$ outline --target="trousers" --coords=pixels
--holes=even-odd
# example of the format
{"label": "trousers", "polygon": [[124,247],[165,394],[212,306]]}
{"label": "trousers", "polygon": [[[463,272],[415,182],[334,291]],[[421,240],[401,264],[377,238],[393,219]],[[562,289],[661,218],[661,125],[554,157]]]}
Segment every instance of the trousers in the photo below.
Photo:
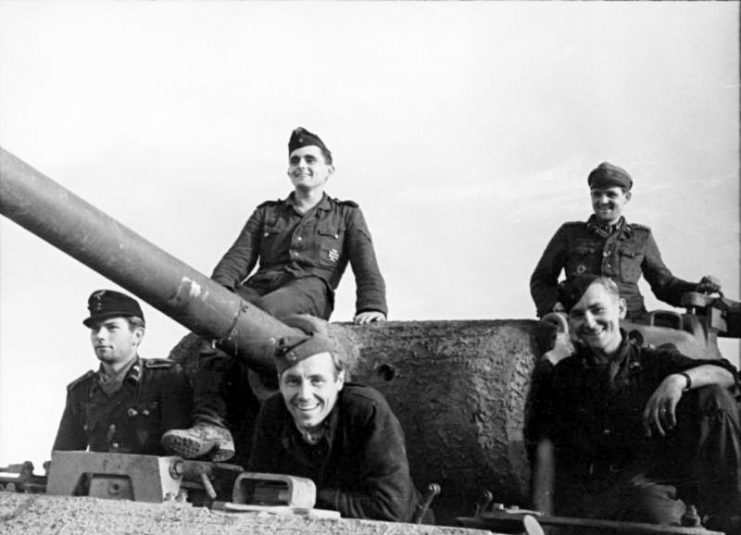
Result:
{"label": "trousers", "polygon": [[687,505],[693,504],[703,517],[729,519],[741,513],[741,431],[738,402],[727,389],[716,386],[707,386],[688,392],[677,406],[677,425],[667,436],[654,441],[651,449],[641,462],[627,470],[612,472],[608,465],[596,466],[592,477],[587,480],[557,473],[555,509],[558,515],[672,525],[679,525]]}

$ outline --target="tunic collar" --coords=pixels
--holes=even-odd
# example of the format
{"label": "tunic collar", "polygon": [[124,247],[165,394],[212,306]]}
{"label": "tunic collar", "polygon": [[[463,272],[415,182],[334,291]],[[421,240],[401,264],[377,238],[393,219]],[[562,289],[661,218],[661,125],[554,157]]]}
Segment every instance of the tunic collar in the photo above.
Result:
{"label": "tunic collar", "polygon": [[[328,211],[332,209],[332,207],[330,199],[326,192],[323,192],[322,199],[313,207],[307,212],[307,214],[314,210],[321,210]],[[285,205],[298,213],[300,213],[295,203],[295,195],[292,191],[284,201],[283,201]]]}
{"label": "tunic collar", "polygon": [[130,382],[137,384],[140,382],[142,374],[142,365],[141,358],[137,355],[123,368],[113,376],[104,375],[102,364],[96,373],[97,377],[96,385],[109,394],[116,391],[126,382]]}
{"label": "tunic collar", "polygon": [[597,221],[595,216],[591,215],[586,223],[587,228],[591,231],[601,236],[606,238],[615,233],[619,233],[625,235],[630,235],[632,232],[632,227],[627,222],[623,216],[621,216],[616,224],[612,225],[600,225]]}

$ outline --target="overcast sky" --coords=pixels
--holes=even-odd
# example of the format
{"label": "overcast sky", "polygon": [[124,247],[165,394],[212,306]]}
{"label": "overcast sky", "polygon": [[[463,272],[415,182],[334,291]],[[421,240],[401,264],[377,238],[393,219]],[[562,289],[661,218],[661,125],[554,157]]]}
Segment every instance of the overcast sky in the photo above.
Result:
{"label": "overcast sky", "polygon": [[[562,222],[586,219],[590,212],[586,175],[602,160],[626,167],[636,182],[627,218],[651,226],[666,262],[676,275],[694,281],[709,272],[721,278],[727,296],[739,298],[739,4],[735,2],[415,3],[91,2],[0,2],[0,145],[168,252],[208,275],[258,203],[288,195],[287,142],[292,129],[301,125],[319,134],[333,151],[337,170],[327,187],[330,195],[359,202],[369,224],[387,286],[391,320],[534,318],[527,281],[545,245]],[[113,283],[0,216],[0,466],[29,459],[38,465],[48,457],[65,398],[65,385],[96,365],[83,320],[88,294]],[[141,355],[163,358],[187,331],[147,305],[148,328]],[[349,270],[340,287],[334,321],[349,321],[354,313],[354,280]],[[658,303],[644,286],[650,309]]]}

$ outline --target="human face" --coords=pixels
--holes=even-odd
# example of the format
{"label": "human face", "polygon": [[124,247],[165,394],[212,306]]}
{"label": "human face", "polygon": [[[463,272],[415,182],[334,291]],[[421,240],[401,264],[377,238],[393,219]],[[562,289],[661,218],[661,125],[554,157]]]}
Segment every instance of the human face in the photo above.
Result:
{"label": "human face", "polygon": [[344,382],[344,371],[337,372],[330,352],[323,352],[312,356],[299,362],[283,372],[280,378],[280,390],[285,403],[297,426],[304,429],[311,429],[322,423],[330,413],[336,402],[338,394],[342,389]]}
{"label": "human face", "polygon": [[135,356],[144,333],[141,327],[131,328],[127,320],[122,317],[115,317],[92,323],[90,338],[94,351],[97,357],[102,363],[114,366],[118,364],[125,364]]}
{"label": "human face", "polygon": [[320,148],[314,145],[310,145],[294,150],[289,156],[289,164],[288,175],[295,189],[307,191],[319,189],[323,190],[324,186],[332,173],[334,172],[334,166],[327,164]]}
{"label": "human face", "polygon": [[622,214],[624,208],[631,198],[631,191],[624,191],[622,187],[615,186],[607,188],[595,188],[591,189],[591,200],[595,216],[600,223],[611,224],[617,223]]}
{"label": "human face", "polygon": [[625,318],[626,304],[624,300],[611,293],[600,283],[593,283],[569,312],[569,323],[571,332],[588,347],[599,355],[608,356],[615,352],[621,343],[622,338],[619,328],[620,319]]}

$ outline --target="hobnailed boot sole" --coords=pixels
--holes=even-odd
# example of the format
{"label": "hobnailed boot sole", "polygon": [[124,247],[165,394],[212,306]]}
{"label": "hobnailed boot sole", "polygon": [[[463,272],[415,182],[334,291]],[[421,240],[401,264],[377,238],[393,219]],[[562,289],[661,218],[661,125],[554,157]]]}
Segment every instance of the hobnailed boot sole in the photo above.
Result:
{"label": "hobnailed boot sole", "polygon": [[191,459],[203,456],[213,449],[217,444],[218,440],[206,440],[195,437],[186,432],[169,431],[162,437],[162,443],[166,449],[186,459]]}

